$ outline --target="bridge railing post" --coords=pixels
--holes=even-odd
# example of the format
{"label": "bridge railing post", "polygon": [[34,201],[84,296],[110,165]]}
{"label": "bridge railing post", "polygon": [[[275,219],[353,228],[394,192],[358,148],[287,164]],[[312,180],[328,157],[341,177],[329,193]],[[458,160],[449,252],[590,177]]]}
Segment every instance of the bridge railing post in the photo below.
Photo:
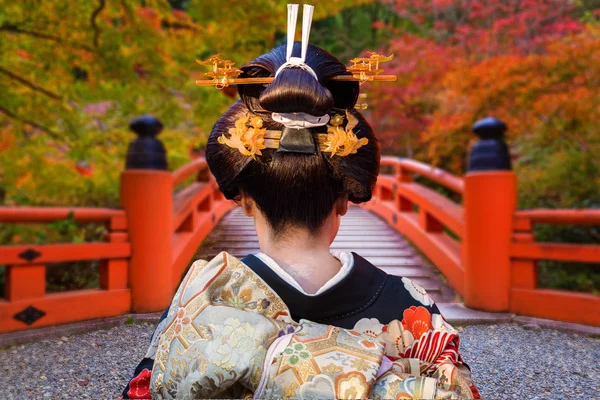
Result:
{"label": "bridge railing post", "polygon": [[[398,184],[409,183],[413,182],[413,176],[411,172],[402,167],[400,163],[396,166],[395,173],[395,178]],[[413,212],[413,203],[406,198],[400,195],[396,194],[395,199],[395,206],[396,210],[403,212]]]}
{"label": "bridge railing post", "polygon": [[464,180],[464,232],[462,244],[462,256],[464,271],[464,302],[467,307],[496,312],[507,311],[509,307],[510,285],[510,249],[512,233],[513,217],[516,206],[516,175],[512,172],[508,149],[503,139],[506,128],[505,123],[493,118],[487,118],[477,122],[472,129],[481,138],[472,148],[469,160],[469,168]]}
{"label": "bridge railing post", "polygon": [[129,268],[129,281],[132,298],[132,311],[137,312],[150,312],[162,310],[169,304],[172,296],[171,272],[172,256],[172,212],[173,180],[171,173],[167,171],[166,152],[164,146],[156,137],[161,131],[163,127],[160,121],[150,116],[143,116],[133,121],[129,127],[139,136],[130,143],[127,155],[126,169],[121,176],[121,203],[127,215],[129,234],[132,253]]}

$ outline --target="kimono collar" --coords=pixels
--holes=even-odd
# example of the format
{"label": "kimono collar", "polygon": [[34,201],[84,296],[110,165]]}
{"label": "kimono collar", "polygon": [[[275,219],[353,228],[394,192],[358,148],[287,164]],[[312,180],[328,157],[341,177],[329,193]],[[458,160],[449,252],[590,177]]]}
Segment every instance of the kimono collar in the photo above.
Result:
{"label": "kimono collar", "polygon": [[335,285],[346,277],[350,273],[352,268],[354,265],[354,258],[352,253],[347,252],[335,251],[331,254],[338,259],[342,264],[342,266],[336,275],[329,280],[313,294],[307,293],[293,277],[277,264],[277,262],[265,253],[260,252],[254,255],[270,268],[283,280],[301,293],[307,296],[316,296],[324,292]]}
{"label": "kimono collar", "polygon": [[281,277],[256,255],[249,255],[241,261],[262,278],[269,287],[275,291],[289,308],[292,318],[297,321],[301,319],[308,319],[315,322],[321,322],[335,324],[336,321],[361,313],[375,302],[381,293],[388,279],[388,275],[355,253],[351,253],[354,260],[353,266],[347,274],[334,284],[316,295],[310,295],[304,294]]}

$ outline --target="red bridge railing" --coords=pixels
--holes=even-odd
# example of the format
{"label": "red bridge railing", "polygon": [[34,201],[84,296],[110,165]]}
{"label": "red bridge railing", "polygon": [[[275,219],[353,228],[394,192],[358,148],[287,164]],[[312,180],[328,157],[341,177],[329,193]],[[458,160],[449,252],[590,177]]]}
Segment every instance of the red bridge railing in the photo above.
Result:
{"label": "red bridge railing", "polygon": [[[121,200],[129,220],[132,248],[142,250],[133,254],[130,265],[130,278],[132,294],[132,309],[137,312],[148,312],[160,310],[168,305],[184,271],[194,253],[222,216],[236,205],[232,201],[225,200],[209,171],[205,159],[197,159],[172,173],[154,170],[126,170],[122,175]],[[176,192],[176,188],[191,178],[193,180]]]}
{"label": "red bridge railing", "polygon": [[[461,178],[419,162],[395,158],[384,158],[381,166],[393,169],[392,175],[382,175],[378,178],[374,199],[363,206],[376,213],[409,239],[431,260],[463,298],[466,306],[487,311],[509,311],[519,314],[600,326],[600,295],[537,288],[537,262],[543,260],[600,263],[600,245],[590,244],[538,243],[531,232],[535,223],[586,225],[600,225],[600,210],[516,210],[516,177],[512,171],[487,171],[470,173]],[[462,204],[453,201],[440,193],[413,180],[414,175],[435,183],[461,196]]]}
{"label": "red bridge railing", "polygon": [[[121,210],[82,208],[57,208],[23,207],[8,208],[2,207],[0,211],[0,223],[47,223],[64,219],[70,215],[78,222],[90,222],[105,223],[108,229],[105,242],[32,245],[12,245],[0,246],[0,265],[6,265],[5,284],[5,298],[0,300],[0,333],[34,327],[46,326],[76,321],[124,314],[130,310],[131,294],[128,285],[128,264],[131,253],[125,212]],[[100,289],[75,291],[60,293],[46,293],[46,269],[59,262],[69,262],[91,260],[100,259]]]}
{"label": "red bridge railing", "polygon": [[[5,265],[5,298],[0,300],[0,332],[6,332],[124,314],[130,312],[147,312],[161,310],[167,307],[184,271],[197,248],[223,215],[236,205],[232,202],[225,200],[209,172],[205,159],[197,159],[174,172],[151,170],[126,170],[121,176],[121,202],[124,209],[24,207],[0,207],[0,223],[47,223],[67,218],[71,213],[74,220],[81,223],[95,222],[105,223],[109,232],[104,242],[36,245],[0,245],[0,265]],[[100,289],[56,293],[46,293],[46,267],[51,263],[100,260]]]}
{"label": "red bridge railing", "polygon": [[[222,216],[236,205],[220,193],[204,159],[197,159],[173,172],[166,171],[165,147],[155,137],[163,127],[160,122],[147,115],[133,122],[131,128],[140,136],[130,144],[126,168],[121,177],[121,209],[17,207],[13,208],[0,207],[0,223],[46,223],[67,218],[71,214],[75,221],[105,223],[108,231],[104,242],[36,245],[0,245],[0,264],[6,267],[5,299],[0,299],[0,332],[5,332],[123,314],[129,312],[155,312],[167,307],[185,269],[196,250]],[[506,127],[500,121],[488,119],[474,129],[486,129],[479,144],[481,158],[472,157],[474,164],[498,160],[499,170],[471,172],[462,178],[413,160],[384,158],[381,165],[394,172],[379,176],[373,200],[363,206],[385,218],[390,225],[406,236],[434,263],[463,298],[466,306],[487,311],[509,311],[521,314],[600,326],[600,295],[537,288],[537,261],[548,260],[600,263],[600,245],[587,244],[538,243],[531,232],[535,223],[589,225],[600,225],[600,210],[516,210],[516,177],[509,167],[508,150],[499,138]],[[53,263],[91,260],[101,260],[99,289],[46,294],[46,271]],[[415,176],[437,184],[463,201],[457,202],[414,180]]]}
{"label": "red bridge railing", "polygon": [[517,314],[532,315],[546,318],[585,323],[600,326],[600,296],[562,291],[536,288],[537,276],[537,261],[541,260],[564,261],[569,261],[585,263],[600,263],[600,245],[582,244],[549,243],[537,242],[532,233],[533,226],[538,223],[558,225],[564,224],[577,225],[593,225],[600,226],[600,210],[553,210],[539,209],[518,211],[514,213],[512,238],[510,251],[511,265],[511,310]]}

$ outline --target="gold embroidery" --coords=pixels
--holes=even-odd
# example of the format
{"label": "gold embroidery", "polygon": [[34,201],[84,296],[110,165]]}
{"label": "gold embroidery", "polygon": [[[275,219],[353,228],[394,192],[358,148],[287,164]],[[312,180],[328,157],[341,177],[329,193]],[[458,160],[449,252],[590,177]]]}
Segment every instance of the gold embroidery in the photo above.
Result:
{"label": "gold embroidery", "polygon": [[194,328],[197,333],[197,339],[200,340],[211,340],[213,339],[209,328],[203,325],[197,325],[194,323],[192,323],[192,327]]}
{"label": "gold embroidery", "polygon": [[359,371],[364,372],[368,370],[370,366],[371,365],[364,360],[365,359],[359,358],[355,358],[351,363],[352,368],[353,368]]}
{"label": "gold embroidery", "polygon": [[285,386],[284,391],[284,396],[285,398],[296,397],[296,391],[298,390],[299,386],[300,385],[296,382],[294,382],[289,385]]}
{"label": "gold embroidery", "polygon": [[369,393],[370,387],[363,374],[355,371],[354,371],[338,376],[335,381],[336,391],[336,396],[339,398],[352,398],[356,399],[361,398],[367,398]]}
{"label": "gold embroidery", "polygon": [[331,375],[334,376],[338,373],[343,372],[344,368],[341,366],[331,363],[326,366],[322,368],[322,371]]}

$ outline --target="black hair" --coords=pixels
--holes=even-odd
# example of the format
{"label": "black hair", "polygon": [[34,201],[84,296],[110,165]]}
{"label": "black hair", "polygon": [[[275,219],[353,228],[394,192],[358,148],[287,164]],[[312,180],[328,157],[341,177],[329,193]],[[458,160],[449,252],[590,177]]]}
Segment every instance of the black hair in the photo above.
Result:
{"label": "black hair", "polygon": [[[283,70],[270,85],[238,85],[241,99],[234,103],[221,117],[214,126],[207,143],[206,156],[209,167],[226,199],[238,199],[242,192],[254,199],[256,203],[277,235],[294,226],[306,227],[312,232],[318,231],[332,210],[337,200],[346,195],[351,202],[360,203],[371,199],[379,170],[380,154],[378,142],[371,128],[361,114],[353,108],[358,98],[359,87],[357,82],[330,80],[333,76],[347,74],[346,67],[330,53],[316,46],[309,45],[305,62],[312,68],[318,77],[318,81],[308,71],[295,67]],[[283,130],[283,125],[271,119],[271,112],[302,112],[313,115],[336,114],[345,115],[346,110],[359,120],[353,131],[359,139],[367,138],[368,142],[355,153],[344,157],[318,152],[314,154],[282,153],[272,149],[261,150],[263,155],[254,160],[250,157],[242,155],[237,149],[218,143],[218,138],[229,133],[236,120],[248,114],[260,116],[263,120],[263,127],[269,130]],[[261,77],[274,76],[277,70],[286,60],[286,48],[285,44],[274,49],[242,67],[242,77]],[[294,50],[299,52],[300,42],[295,42]],[[314,129],[314,133],[326,131],[323,127]]]}
{"label": "black hair", "polygon": [[[284,69],[270,85],[239,85],[238,90],[241,98],[249,109],[255,111],[264,108],[272,112],[305,112],[311,114],[307,109],[311,103],[319,104],[323,107],[317,114],[322,115],[328,111],[319,100],[324,97],[332,96],[334,103],[328,104],[329,108],[336,108],[344,110],[353,108],[358,98],[359,92],[359,86],[357,82],[344,82],[330,80],[335,76],[348,74],[346,66],[330,53],[320,47],[309,44],[307,50],[305,64],[312,68],[318,78],[318,83],[309,72],[298,68]],[[239,78],[256,77],[267,77],[274,76],[279,67],[286,62],[286,43],[261,56],[241,67],[243,71]],[[288,103],[293,104],[287,96],[291,95],[305,99],[305,92],[309,98],[307,104],[301,103],[295,105],[296,109],[292,111],[282,111],[272,110],[266,107],[273,102],[273,98],[282,99],[281,103]],[[295,42],[293,48],[293,55],[301,52],[301,42]],[[306,89],[314,87],[318,86],[312,94]],[[276,89],[280,94],[271,93]]]}

